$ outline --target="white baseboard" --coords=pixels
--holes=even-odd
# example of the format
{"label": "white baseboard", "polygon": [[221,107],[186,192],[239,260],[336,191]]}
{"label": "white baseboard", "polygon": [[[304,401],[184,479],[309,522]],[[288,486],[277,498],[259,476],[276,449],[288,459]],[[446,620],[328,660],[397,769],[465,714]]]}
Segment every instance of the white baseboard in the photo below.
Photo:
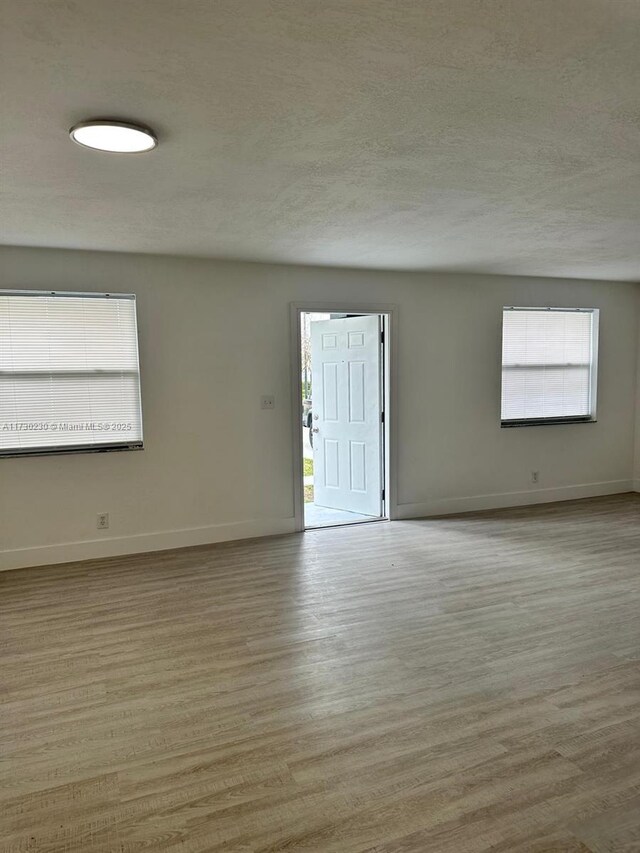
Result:
{"label": "white baseboard", "polygon": [[424,503],[398,504],[396,518],[405,519],[454,514],[492,509],[514,507],[623,493],[639,488],[631,479],[610,481],[552,488],[532,489],[526,491],[488,494],[465,497],[435,499]]}
{"label": "white baseboard", "polygon": [[[104,538],[17,549],[0,552],[0,571],[21,568],[111,557],[274,535],[291,533],[295,531],[295,519],[279,519],[251,520],[224,524],[119,537]],[[395,518],[406,519],[521,506],[636,491],[640,493],[640,480],[618,480],[572,486],[463,497],[437,499],[427,502],[398,505]]]}
{"label": "white baseboard", "polygon": [[252,520],[202,527],[110,538],[105,538],[10,550],[0,552],[0,571],[28,567],[102,558],[185,547],[289,533],[295,531],[295,519],[277,519]]}

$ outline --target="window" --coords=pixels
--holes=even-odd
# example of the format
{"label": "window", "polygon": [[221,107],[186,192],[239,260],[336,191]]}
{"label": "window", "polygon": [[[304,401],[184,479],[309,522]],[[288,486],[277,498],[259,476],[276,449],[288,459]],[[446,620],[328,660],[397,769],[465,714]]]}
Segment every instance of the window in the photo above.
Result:
{"label": "window", "polygon": [[512,308],[504,308],[503,313],[502,381],[502,400],[501,411],[502,427],[595,420],[598,317],[598,309]]}
{"label": "window", "polygon": [[142,448],[142,427],[135,296],[126,294],[90,294],[26,291],[0,291],[0,456],[8,456],[60,452]]}

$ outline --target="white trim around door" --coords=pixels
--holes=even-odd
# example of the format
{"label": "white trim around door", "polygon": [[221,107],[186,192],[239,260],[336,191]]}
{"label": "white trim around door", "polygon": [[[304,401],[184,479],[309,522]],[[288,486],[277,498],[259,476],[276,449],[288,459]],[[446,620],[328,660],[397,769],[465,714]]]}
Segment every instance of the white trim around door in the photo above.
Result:
{"label": "white trim around door", "polygon": [[384,354],[384,477],[385,503],[384,518],[392,520],[397,518],[397,472],[396,468],[397,452],[396,438],[397,386],[397,309],[395,305],[328,302],[298,302],[290,304],[290,328],[292,428],[294,516],[296,531],[305,530],[304,513],[304,495],[303,452],[301,418],[301,314],[306,313],[326,313],[372,315],[381,315],[383,319],[385,339]]}

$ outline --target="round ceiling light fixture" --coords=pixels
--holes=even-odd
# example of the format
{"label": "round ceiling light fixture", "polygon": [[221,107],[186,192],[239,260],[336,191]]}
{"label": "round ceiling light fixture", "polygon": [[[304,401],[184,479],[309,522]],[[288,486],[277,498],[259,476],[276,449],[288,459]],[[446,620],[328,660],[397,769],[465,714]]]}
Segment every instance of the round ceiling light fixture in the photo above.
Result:
{"label": "round ceiling light fixture", "polygon": [[139,124],[110,119],[95,119],[77,123],[70,129],[69,134],[72,140],[81,146],[103,151],[117,153],[140,153],[152,150],[157,146],[157,138],[151,129]]}

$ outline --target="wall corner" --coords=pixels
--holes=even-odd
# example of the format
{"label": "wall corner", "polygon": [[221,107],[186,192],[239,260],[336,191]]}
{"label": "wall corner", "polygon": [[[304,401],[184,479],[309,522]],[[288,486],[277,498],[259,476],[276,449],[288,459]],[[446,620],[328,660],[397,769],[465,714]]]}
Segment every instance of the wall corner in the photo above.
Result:
{"label": "wall corner", "polygon": [[640,492],[640,282],[636,286],[636,296],[637,306],[636,310],[637,322],[637,347],[636,370],[635,415],[634,449],[633,472],[633,487],[635,492]]}

